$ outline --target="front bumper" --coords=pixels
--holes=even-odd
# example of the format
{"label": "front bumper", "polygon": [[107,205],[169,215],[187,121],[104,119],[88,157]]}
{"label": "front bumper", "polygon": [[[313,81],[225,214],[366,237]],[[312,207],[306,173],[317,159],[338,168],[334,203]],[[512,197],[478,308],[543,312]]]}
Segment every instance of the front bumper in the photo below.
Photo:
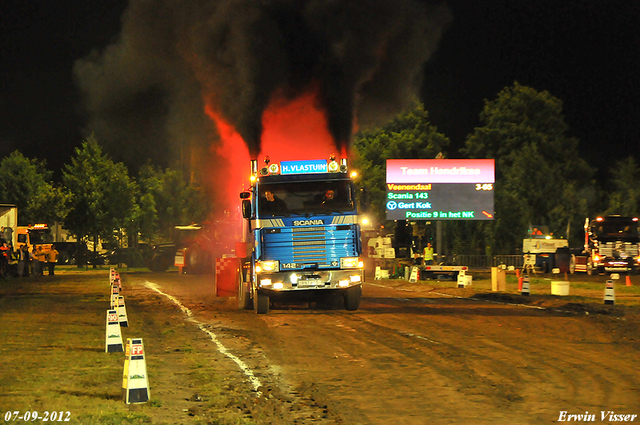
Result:
{"label": "front bumper", "polygon": [[341,289],[361,285],[364,280],[363,270],[359,269],[353,269],[349,270],[313,270],[270,273],[261,273],[256,276],[256,285],[258,289],[270,290],[279,292],[294,291],[319,290]]}
{"label": "front bumper", "polygon": [[634,269],[634,263],[629,261],[607,261],[597,264],[597,267],[603,269],[608,272],[625,272],[630,271]]}

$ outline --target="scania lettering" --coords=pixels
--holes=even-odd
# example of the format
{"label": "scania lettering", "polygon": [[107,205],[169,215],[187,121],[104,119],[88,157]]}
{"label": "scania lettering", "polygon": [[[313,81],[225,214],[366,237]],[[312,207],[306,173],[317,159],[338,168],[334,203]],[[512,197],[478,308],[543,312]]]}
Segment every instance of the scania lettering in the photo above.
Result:
{"label": "scania lettering", "polygon": [[339,162],[332,156],[329,160],[289,161],[277,164],[265,159],[265,166],[258,171],[257,161],[251,161],[251,186],[241,194],[244,223],[244,241],[235,249],[240,263],[237,278],[239,308],[253,309],[260,314],[268,313],[271,303],[302,300],[306,302],[342,299],[347,310],[358,310],[364,278],[360,227],[357,212],[354,183],[348,174],[346,159]]}
{"label": "scania lettering", "polygon": [[316,225],[323,225],[325,221],[321,220],[304,220],[302,221],[296,220],[292,222],[294,226]]}

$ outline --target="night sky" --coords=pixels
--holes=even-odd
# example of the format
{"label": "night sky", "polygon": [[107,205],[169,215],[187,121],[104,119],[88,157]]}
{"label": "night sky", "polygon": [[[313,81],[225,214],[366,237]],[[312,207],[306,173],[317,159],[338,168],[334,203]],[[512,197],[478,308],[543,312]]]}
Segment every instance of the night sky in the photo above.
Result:
{"label": "night sky", "polygon": [[[540,91],[546,90],[563,101],[566,120],[570,127],[570,135],[580,138],[584,159],[604,170],[613,160],[632,155],[639,157],[640,125],[640,25],[640,2],[635,1],[541,0],[531,2],[498,0],[462,1],[450,0],[453,21],[444,34],[438,49],[426,65],[422,96],[433,123],[451,139],[455,148],[461,147],[467,135],[479,124],[478,117],[485,99],[493,99],[502,88],[516,81]],[[120,31],[120,18],[127,5],[124,0],[35,2],[6,0],[0,4],[0,157],[18,149],[27,156],[47,160],[50,169],[57,172],[81,142],[86,121],[73,77],[73,62],[103,48],[116,40]]]}

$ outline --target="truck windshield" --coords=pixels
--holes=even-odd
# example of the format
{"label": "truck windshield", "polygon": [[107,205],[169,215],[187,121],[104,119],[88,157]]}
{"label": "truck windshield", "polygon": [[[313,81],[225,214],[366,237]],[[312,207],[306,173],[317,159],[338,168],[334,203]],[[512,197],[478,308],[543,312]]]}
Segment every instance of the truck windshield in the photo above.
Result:
{"label": "truck windshield", "polygon": [[315,181],[296,182],[265,183],[259,187],[258,200],[258,211],[260,216],[285,216],[289,215],[324,214],[335,212],[342,213],[355,211],[353,184],[347,180],[335,180],[330,181],[314,182]]}
{"label": "truck windshield", "polygon": [[598,239],[616,239],[637,240],[639,235],[638,232],[638,223],[631,220],[627,221],[608,221],[598,222],[594,227],[592,231]]}
{"label": "truck windshield", "polygon": [[32,244],[47,244],[53,242],[53,236],[48,228],[47,230],[30,230],[30,239]]}

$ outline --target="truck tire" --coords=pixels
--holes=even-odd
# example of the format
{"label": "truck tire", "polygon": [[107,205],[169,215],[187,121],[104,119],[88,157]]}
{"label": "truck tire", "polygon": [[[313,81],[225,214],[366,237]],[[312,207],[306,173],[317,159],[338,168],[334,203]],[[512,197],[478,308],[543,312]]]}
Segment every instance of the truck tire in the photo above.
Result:
{"label": "truck tire", "polygon": [[151,263],[151,270],[155,272],[163,272],[167,270],[170,266],[170,260],[168,259],[164,256],[160,254],[156,255],[153,256]]}
{"label": "truck tire", "polygon": [[245,310],[250,310],[254,307],[250,296],[250,292],[245,291],[244,285],[243,283],[242,272],[238,270],[237,276],[238,296],[237,294],[238,308]]}
{"label": "truck tire", "polygon": [[569,268],[569,272],[570,274],[574,274],[575,273],[576,265],[576,258],[574,254],[573,253],[570,257]]}
{"label": "truck tire", "polygon": [[253,304],[255,312],[258,314],[264,314],[268,313],[270,300],[268,295],[255,291],[254,294]]}
{"label": "truck tire", "polygon": [[549,272],[549,266],[547,262],[545,261],[544,261],[541,266],[541,272],[545,274]]}
{"label": "truck tire", "polygon": [[69,264],[70,260],[70,257],[68,253],[64,251],[63,251],[59,253],[59,256],[57,260],[57,264],[62,265]]}
{"label": "truck tire", "polygon": [[346,310],[351,311],[358,310],[360,302],[361,296],[362,291],[361,286],[355,286],[349,288],[345,290],[344,298]]}

